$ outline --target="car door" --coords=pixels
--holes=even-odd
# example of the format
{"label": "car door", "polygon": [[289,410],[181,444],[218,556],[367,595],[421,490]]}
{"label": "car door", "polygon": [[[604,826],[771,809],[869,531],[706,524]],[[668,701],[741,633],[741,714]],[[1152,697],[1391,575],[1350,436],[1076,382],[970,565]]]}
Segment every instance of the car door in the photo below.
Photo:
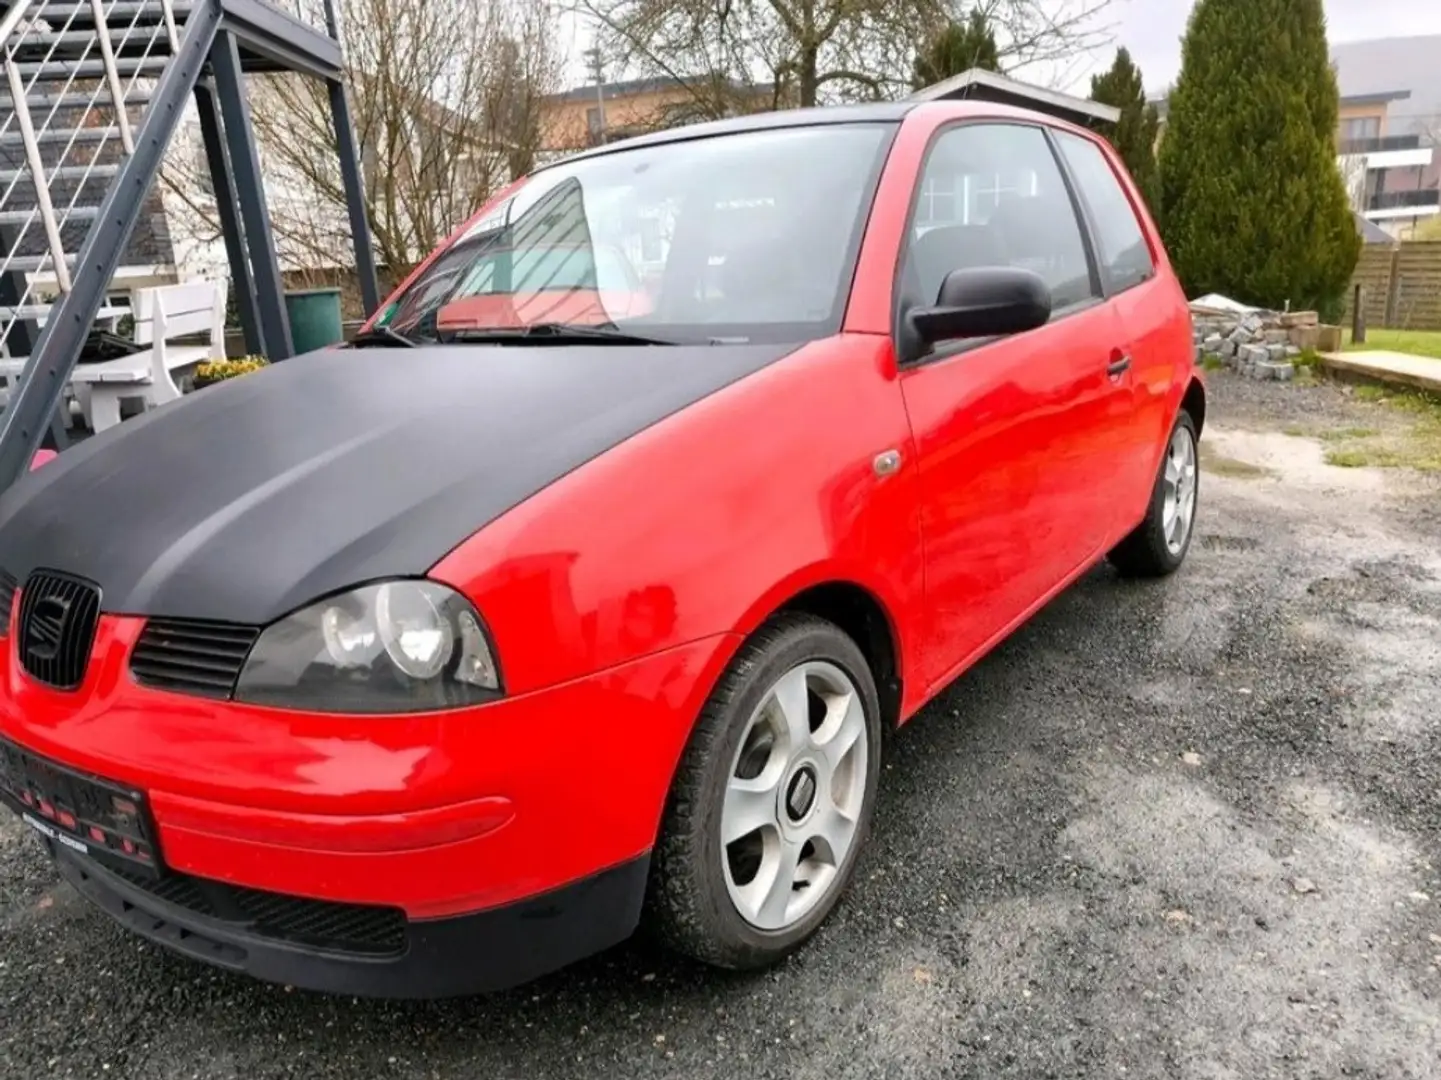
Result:
{"label": "car door", "polygon": [[1113,308],[1103,303],[1099,273],[1072,194],[1043,126],[985,121],[962,123],[939,131],[925,154],[899,267],[897,329],[910,307],[934,303],[942,280],[951,270],[999,265],[1031,267],[1052,289],[1053,313],[1047,326],[1007,338],[943,343],[921,356],[908,356],[900,344],[900,382],[914,435],[918,460],[927,616],[920,659],[928,681],[948,679],[1096,557],[1107,532],[1104,502],[1113,491],[1099,444],[1116,376],[1107,370],[1121,354],[1122,335]]}
{"label": "car door", "polygon": [[1126,182],[1115,156],[1089,137],[1058,130],[1053,135],[1091,227],[1104,290],[1125,335],[1130,366],[1124,380],[1117,380],[1115,399],[1106,417],[1106,452],[1114,467],[1119,496],[1112,503],[1116,514],[1115,533],[1119,536],[1137,523],[1150,497],[1155,479],[1157,448],[1162,445],[1173,419],[1172,390],[1178,377],[1177,364],[1191,365],[1189,319],[1182,294],[1171,279],[1158,274],[1159,251],[1153,251],[1138,192]]}

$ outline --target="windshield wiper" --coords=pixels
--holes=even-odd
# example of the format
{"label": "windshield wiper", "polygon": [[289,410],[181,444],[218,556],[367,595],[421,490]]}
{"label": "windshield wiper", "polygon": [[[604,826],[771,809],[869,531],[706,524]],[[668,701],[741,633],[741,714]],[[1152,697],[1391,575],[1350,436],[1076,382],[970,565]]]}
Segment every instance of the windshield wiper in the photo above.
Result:
{"label": "windshield wiper", "polygon": [[612,324],[578,324],[559,322],[545,322],[517,328],[494,327],[457,329],[445,335],[444,341],[462,343],[509,342],[537,339],[552,341],[578,340],[637,345],[674,345],[672,341],[635,334],[621,329]]}
{"label": "windshield wiper", "polygon": [[350,341],[349,346],[353,348],[378,347],[413,348],[418,346],[416,341],[400,333],[388,326],[380,325],[358,334]]}

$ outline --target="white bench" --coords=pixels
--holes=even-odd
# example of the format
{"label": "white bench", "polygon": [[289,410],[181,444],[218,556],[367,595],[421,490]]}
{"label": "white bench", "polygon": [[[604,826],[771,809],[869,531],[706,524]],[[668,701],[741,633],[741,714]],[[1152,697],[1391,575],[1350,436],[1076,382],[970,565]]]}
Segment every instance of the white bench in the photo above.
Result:
{"label": "white bench", "polygon": [[[102,363],[77,365],[70,379],[87,424],[96,433],[120,423],[122,400],[141,398],[147,410],[177,399],[182,395],[171,373],[209,360],[225,358],[224,330],[226,291],[225,282],[199,282],[139,290],[135,296],[135,342],[152,348]],[[202,333],[210,335],[207,345],[177,346],[170,344],[171,339]]]}
{"label": "white bench", "polygon": [[[27,362],[25,356],[15,357],[10,354],[7,343],[0,343],[0,409],[8,404],[12,389],[16,386]],[[54,305],[47,303],[40,303],[21,307],[0,306],[0,320],[10,320],[21,319],[33,321],[40,327],[44,326]],[[98,310],[95,320],[96,325],[107,324],[112,333],[118,319],[131,314],[130,307],[111,303],[107,303]]]}

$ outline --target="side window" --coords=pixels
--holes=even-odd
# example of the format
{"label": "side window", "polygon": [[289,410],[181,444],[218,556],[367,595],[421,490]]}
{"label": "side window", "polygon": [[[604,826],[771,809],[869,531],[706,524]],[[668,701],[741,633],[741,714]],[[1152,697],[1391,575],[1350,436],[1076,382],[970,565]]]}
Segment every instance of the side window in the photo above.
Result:
{"label": "side window", "polygon": [[994,266],[1018,266],[1036,270],[1051,288],[1056,311],[1097,296],[1081,228],[1059,165],[1040,128],[999,124],[970,124],[943,132],[932,145],[923,169],[905,266],[906,292],[923,303],[933,303],[945,276],[954,270]]}
{"label": "side window", "polygon": [[1059,131],[1056,136],[1064,157],[1094,218],[1100,259],[1106,267],[1114,290],[1126,289],[1147,279],[1155,272],[1152,257],[1142,229],[1133,208],[1114,171],[1100,147],[1092,141]]}

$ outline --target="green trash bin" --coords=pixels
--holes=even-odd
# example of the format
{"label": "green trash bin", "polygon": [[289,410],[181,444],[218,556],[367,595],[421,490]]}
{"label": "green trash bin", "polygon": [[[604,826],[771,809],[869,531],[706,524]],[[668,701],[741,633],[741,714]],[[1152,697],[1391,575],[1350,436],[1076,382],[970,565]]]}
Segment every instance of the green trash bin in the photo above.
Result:
{"label": "green trash bin", "polygon": [[341,342],[343,337],[341,293],[339,288],[321,288],[286,292],[285,299],[295,353],[299,355]]}

